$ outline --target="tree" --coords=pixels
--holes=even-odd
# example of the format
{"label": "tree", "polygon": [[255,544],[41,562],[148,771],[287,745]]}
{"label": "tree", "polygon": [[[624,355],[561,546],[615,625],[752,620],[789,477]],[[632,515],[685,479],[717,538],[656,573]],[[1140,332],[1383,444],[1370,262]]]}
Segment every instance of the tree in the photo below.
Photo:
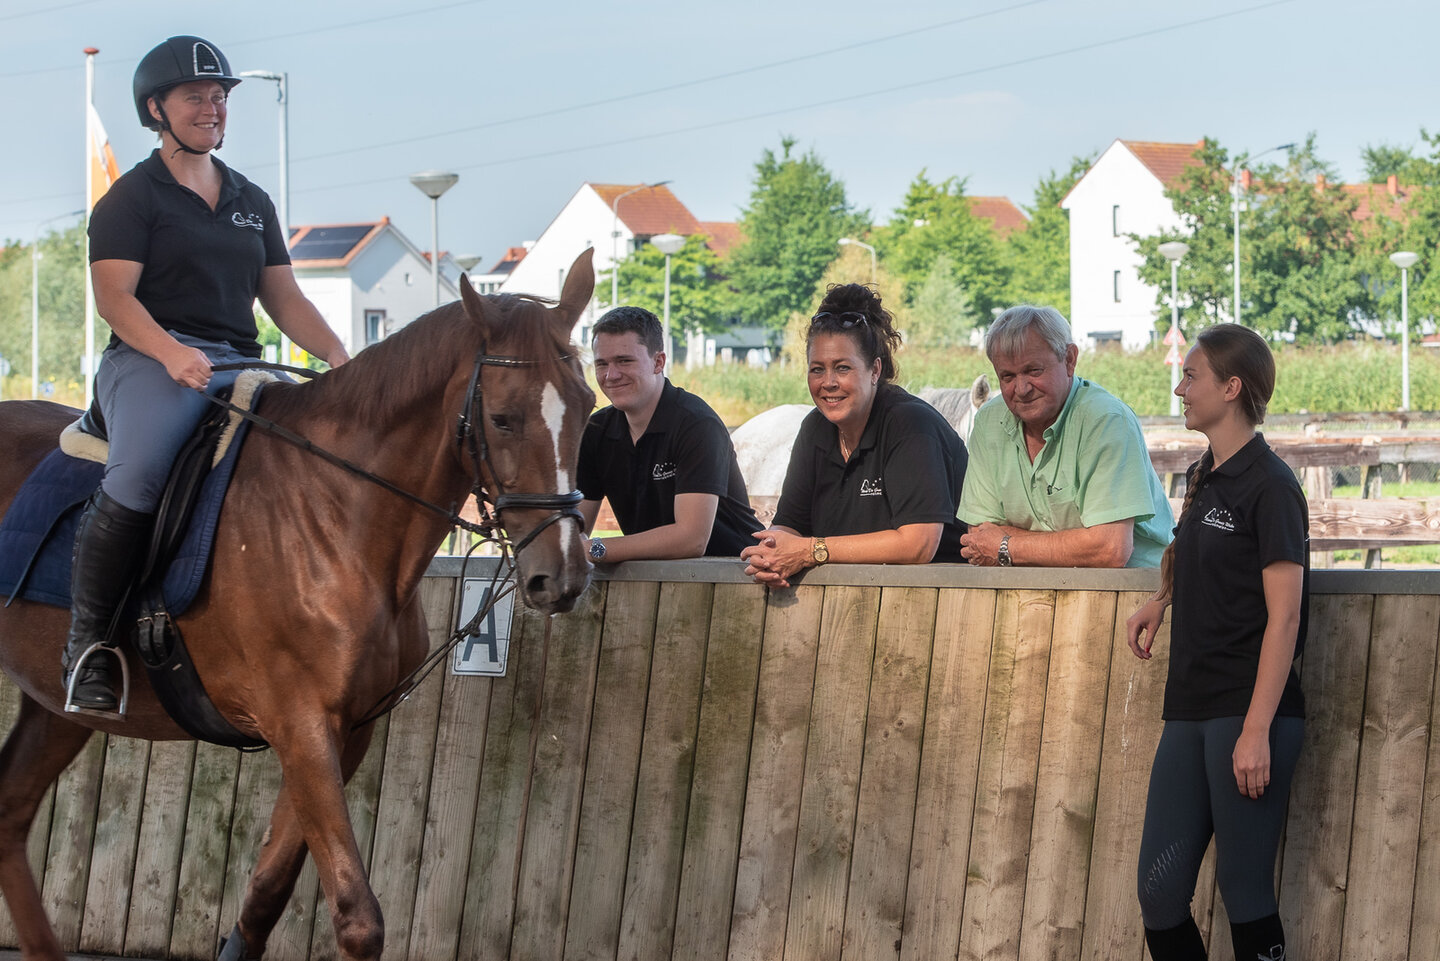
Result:
{"label": "tree", "polygon": [[757,164],[749,205],[741,212],[740,225],[744,238],[728,259],[730,283],[733,289],[733,310],[745,323],[783,328],[789,314],[808,308],[816,283],[838,254],[837,239],[865,232],[869,214],[855,211],[848,202],[843,183],[835,178],[813,152],[792,158],[793,138],[785,137],[779,157],[767,148]]}
{"label": "tree", "polygon": [[1011,268],[1010,282],[1006,298],[1010,304],[1025,303],[1053,306],[1068,318],[1070,314],[1070,274],[1069,215],[1059,204],[1095,161],[1093,155],[1072,158],[1068,171],[1057,172],[1052,170],[1036,184],[1032,205],[1024,207],[1030,221],[1025,229],[1015,231],[1007,238],[1008,256]]}
{"label": "tree", "polygon": [[[707,245],[705,234],[686,236],[683,248],[671,257],[671,312],[673,336],[679,341],[687,331],[697,328],[709,332],[722,328],[727,320],[724,284],[718,273],[718,257]],[[647,243],[625,261],[619,284],[621,302],[645,307],[659,316],[663,316],[665,255],[652,244]]]}
{"label": "tree", "polygon": [[968,346],[971,333],[979,318],[963,285],[955,276],[954,265],[948,254],[941,253],[935,260],[927,277],[916,291],[904,319],[903,331],[907,345],[926,348],[946,348]]}
{"label": "tree", "polygon": [[[793,311],[788,317],[784,327],[781,356],[784,363],[797,366],[801,370],[806,369],[806,342],[810,323],[816,308],[831,286],[855,283],[870,283],[872,262],[868,251],[852,245],[841,248],[841,254],[824,271],[807,296],[803,309]],[[873,287],[879,295],[885,308],[891,312],[894,325],[904,336],[910,325],[908,313],[904,305],[903,284],[889,273],[885,262],[881,261],[877,264]]]}
{"label": "tree", "polygon": [[1421,256],[1409,273],[1409,317],[1413,331],[1421,320],[1440,313],[1440,271],[1436,271],[1434,262],[1440,249],[1440,133],[1431,134],[1422,129],[1421,138],[1429,152],[1412,155],[1399,178],[1404,212],[1395,216],[1385,205],[1375,205],[1374,215],[1364,227],[1357,266],[1374,300],[1375,316],[1393,321],[1397,330],[1400,317],[1400,271],[1389,260],[1389,255],[1399,251],[1413,251]]}
{"label": "tree", "polygon": [[[84,230],[82,222],[65,229],[48,233],[39,239],[40,382],[55,384],[58,399],[73,400],[82,395],[81,358],[84,348]],[[30,393],[30,364],[32,348],[32,270],[31,247],[9,244],[0,260],[0,353],[12,366],[11,384],[24,384],[7,392],[7,396]],[[107,328],[97,320],[97,338],[104,337]],[[97,344],[97,351],[103,347],[103,340]]]}
{"label": "tree", "polygon": [[965,180],[953,176],[937,184],[929,180],[924,169],[912,180],[901,206],[896,209],[889,224],[875,233],[875,244],[895,274],[905,282],[907,297],[912,299],[930,274],[935,261],[943,254],[951,258],[953,279],[968,292],[977,311],[988,318],[991,308],[1004,305],[1009,272],[1004,251],[990,221],[974,215],[970,198],[965,195]]}

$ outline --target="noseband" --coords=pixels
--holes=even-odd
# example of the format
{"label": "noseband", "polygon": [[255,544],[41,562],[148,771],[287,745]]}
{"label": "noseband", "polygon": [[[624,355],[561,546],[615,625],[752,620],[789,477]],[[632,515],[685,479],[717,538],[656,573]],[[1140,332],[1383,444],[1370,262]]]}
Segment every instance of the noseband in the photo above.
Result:
{"label": "noseband", "polygon": [[[551,511],[548,515],[511,548],[516,555],[548,527],[566,518],[571,518],[583,527],[583,516],[577,507],[584,497],[579,490],[551,494],[504,491],[502,482],[490,459],[484,428],[482,370],[484,366],[519,368],[536,366],[536,361],[507,356],[489,355],[483,343],[477,353],[467,389],[465,402],[458,417],[456,443],[461,452],[471,460],[474,482],[472,490],[481,514],[481,526],[491,531],[505,531],[503,514],[506,509]],[[487,472],[496,489],[493,494],[484,488],[484,479]]]}

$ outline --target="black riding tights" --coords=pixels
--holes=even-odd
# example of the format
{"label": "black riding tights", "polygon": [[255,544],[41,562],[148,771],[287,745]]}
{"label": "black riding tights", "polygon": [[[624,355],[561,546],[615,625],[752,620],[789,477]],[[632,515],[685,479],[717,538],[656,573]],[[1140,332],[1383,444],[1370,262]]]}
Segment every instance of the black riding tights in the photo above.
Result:
{"label": "black riding tights", "polygon": [[1152,956],[1158,961],[1174,958],[1206,957],[1189,910],[1202,860],[1213,835],[1216,846],[1216,879],[1231,923],[1237,958],[1284,958],[1284,942],[1274,892],[1274,866],[1292,779],[1303,738],[1303,719],[1276,716],[1270,730],[1271,782],[1263,797],[1254,800],[1240,793],[1233,773],[1232,754],[1243,725],[1243,717],[1225,717],[1207,721],[1166,721],[1152,769],[1139,861],[1138,896]]}

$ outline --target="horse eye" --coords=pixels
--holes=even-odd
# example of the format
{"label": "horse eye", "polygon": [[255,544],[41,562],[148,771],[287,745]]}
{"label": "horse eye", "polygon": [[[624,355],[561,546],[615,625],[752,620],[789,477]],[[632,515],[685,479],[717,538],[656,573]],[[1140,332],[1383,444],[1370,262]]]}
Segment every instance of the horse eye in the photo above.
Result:
{"label": "horse eye", "polygon": [[489,417],[492,426],[497,430],[503,433],[513,433],[514,426],[510,418],[504,414],[493,414]]}

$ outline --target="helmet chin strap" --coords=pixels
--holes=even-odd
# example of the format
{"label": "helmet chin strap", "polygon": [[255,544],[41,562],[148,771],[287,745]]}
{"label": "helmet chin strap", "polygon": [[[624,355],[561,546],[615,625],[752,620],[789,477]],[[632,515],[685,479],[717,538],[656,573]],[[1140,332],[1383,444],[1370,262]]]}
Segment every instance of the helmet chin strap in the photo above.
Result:
{"label": "helmet chin strap", "polygon": [[[155,107],[160,115],[161,124],[160,131],[169,133],[181,150],[192,155],[202,156],[210,152],[209,150],[198,150],[191,147],[180,138],[173,128],[163,107],[158,97],[155,101]],[[220,140],[212,149],[217,150],[223,147],[223,134]]]}

